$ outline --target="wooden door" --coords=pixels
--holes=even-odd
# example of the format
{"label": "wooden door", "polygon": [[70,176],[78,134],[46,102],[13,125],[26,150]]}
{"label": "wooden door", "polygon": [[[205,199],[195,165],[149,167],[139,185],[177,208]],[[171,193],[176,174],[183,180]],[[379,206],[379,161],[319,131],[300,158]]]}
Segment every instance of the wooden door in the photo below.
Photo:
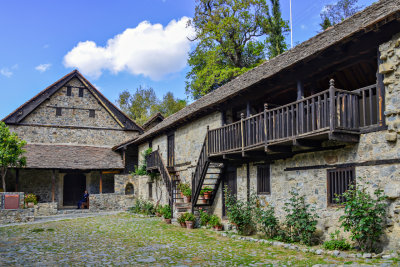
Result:
{"label": "wooden door", "polygon": [[[224,190],[226,186],[228,190],[228,191],[235,196],[237,195],[237,169],[232,167],[228,167],[225,172],[223,184],[223,188]],[[225,194],[223,190],[223,216],[226,216],[225,197]]]}
{"label": "wooden door", "polygon": [[84,174],[80,173],[69,173],[64,176],[63,201],[63,205],[66,206],[76,206],[83,196],[84,192],[86,189],[86,178]]}
{"label": "wooden door", "polygon": [[168,159],[167,166],[169,167],[173,167],[175,162],[174,149],[174,134],[169,134],[167,138],[167,153]]}

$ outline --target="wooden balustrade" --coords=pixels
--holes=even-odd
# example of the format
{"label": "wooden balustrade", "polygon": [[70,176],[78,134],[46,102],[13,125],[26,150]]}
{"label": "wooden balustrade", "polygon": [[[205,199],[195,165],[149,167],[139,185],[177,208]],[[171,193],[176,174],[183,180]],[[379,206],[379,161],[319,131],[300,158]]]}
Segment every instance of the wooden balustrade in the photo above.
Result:
{"label": "wooden balustrade", "polygon": [[376,90],[376,84],[353,91],[348,91],[335,88],[333,80],[331,80],[329,89],[286,105],[271,109],[266,104],[264,111],[255,115],[246,118],[242,117],[240,121],[211,130],[208,130],[208,138],[207,142],[209,155],[214,155],[233,152],[242,151],[269,144],[288,140],[324,132],[334,132],[359,133],[361,127],[376,127],[379,120],[379,115],[383,108],[378,101]]}
{"label": "wooden balustrade", "polygon": [[[209,148],[210,146],[209,139],[210,141],[209,135],[209,131],[204,141],[197,163],[195,171],[193,174],[192,181],[192,202],[195,204],[200,194],[201,186],[203,183],[204,177],[204,173],[207,170],[209,163],[207,147]],[[207,126],[207,130],[210,130],[209,129]]]}

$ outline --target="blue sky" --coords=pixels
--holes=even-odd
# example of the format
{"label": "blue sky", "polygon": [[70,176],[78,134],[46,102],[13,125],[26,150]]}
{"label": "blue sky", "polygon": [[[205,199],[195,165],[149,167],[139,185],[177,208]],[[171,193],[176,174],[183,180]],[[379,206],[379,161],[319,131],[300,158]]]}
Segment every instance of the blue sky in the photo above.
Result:
{"label": "blue sky", "polygon": [[[40,91],[77,67],[104,95],[114,102],[122,90],[127,89],[133,91],[140,85],[153,87],[160,98],[168,91],[172,91],[177,97],[185,98],[185,75],[188,70],[186,66],[187,53],[193,46],[183,37],[192,33],[184,26],[187,19],[193,16],[195,0],[115,0],[111,1],[101,0],[70,1],[38,0],[1,0],[0,5],[0,118],[4,117]],[[292,0],[293,20],[293,38],[295,44],[306,40],[318,33],[320,20],[319,14],[324,5],[334,3],[334,0]],[[289,20],[289,0],[281,0],[283,18]],[[373,0],[359,0],[359,4],[365,6],[370,5]],[[286,41],[290,43],[289,34]]]}

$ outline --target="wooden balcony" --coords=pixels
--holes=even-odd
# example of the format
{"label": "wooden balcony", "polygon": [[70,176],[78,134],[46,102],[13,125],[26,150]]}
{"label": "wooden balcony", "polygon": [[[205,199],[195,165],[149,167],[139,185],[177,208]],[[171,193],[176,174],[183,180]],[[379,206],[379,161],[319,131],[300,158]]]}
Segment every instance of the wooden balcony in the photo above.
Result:
{"label": "wooden balcony", "polygon": [[207,137],[208,154],[210,157],[223,155],[243,153],[260,150],[273,153],[279,151],[292,152],[292,146],[307,147],[321,147],[322,141],[333,140],[345,142],[358,142],[359,134],[366,129],[383,125],[382,117],[383,109],[382,98],[375,85],[370,86],[353,91],[348,91],[335,88],[332,80],[329,89],[289,104],[271,109],[265,104],[264,111],[255,115],[245,118],[242,113],[241,120],[216,129],[208,130]]}

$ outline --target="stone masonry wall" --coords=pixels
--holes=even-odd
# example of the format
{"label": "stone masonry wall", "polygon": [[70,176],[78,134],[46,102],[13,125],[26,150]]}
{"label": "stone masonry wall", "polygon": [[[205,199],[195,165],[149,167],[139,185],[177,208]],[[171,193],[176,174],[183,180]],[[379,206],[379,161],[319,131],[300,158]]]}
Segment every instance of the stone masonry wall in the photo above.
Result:
{"label": "stone masonry wall", "polygon": [[8,210],[1,210],[0,208],[0,225],[2,224],[6,224],[23,222],[34,221],[34,209],[32,208],[28,208],[28,209]]}

